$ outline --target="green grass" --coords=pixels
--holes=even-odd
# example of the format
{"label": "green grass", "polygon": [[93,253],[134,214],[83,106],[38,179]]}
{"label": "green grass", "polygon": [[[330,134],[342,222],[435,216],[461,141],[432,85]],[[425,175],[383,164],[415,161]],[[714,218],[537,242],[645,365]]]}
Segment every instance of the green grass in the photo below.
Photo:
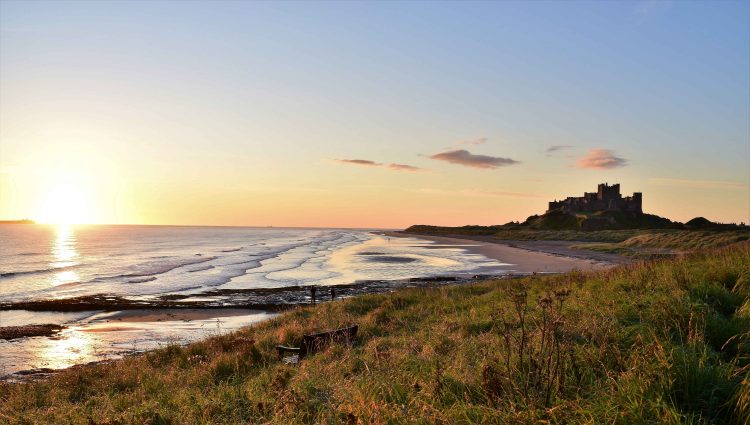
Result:
{"label": "green grass", "polygon": [[[254,327],[184,347],[173,346],[106,365],[69,370],[45,381],[22,384],[0,384],[0,423],[143,423],[162,424],[207,423],[660,423],[750,423],[750,242],[721,249],[707,250],[673,259],[643,262],[596,273],[573,273],[427,289],[411,289],[300,308]],[[284,365],[275,357],[275,344],[298,344],[303,333],[339,327],[353,323],[361,325],[358,341],[352,348],[333,346],[295,366]]]}
{"label": "green grass", "polygon": [[600,243],[584,243],[571,245],[572,248],[583,249],[633,256],[644,256],[662,253],[682,253],[725,246],[744,241],[750,239],[750,231],[706,231],[666,230],[664,231],[644,231],[620,242]]}
{"label": "green grass", "polygon": [[545,230],[531,229],[520,226],[514,229],[511,225],[497,226],[479,226],[445,227],[420,225],[410,227],[406,231],[411,233],[444,236],[489,236],[503,240],[553,240],[599,242],[622,242],[633,236],[654,232],[660,232],[660,230],[643,230],[635,229],[590,231],[568,230]]}
{"label": "green grass", "polygon": [[573,241],[600,242],[622,242],[632,237],[655,231],[641,230],[607,230],[586,232],[571,230],[505,230],[496,233],[492,236],[502,240],[550,240]]}
{"label": "green grass", "polygon": [[571,230],[535,230],[520,225],[515,228],[509,224],[502,226],[471,226],[457,227],[413,226],[406,230],[413,233],[446,236],[477,236],[490,237],[500,240],[531,241],[560,241],[583,242],[571,245],[572,248],[634,256],[647,256],[657,253],[682,253],[702,249],[722,247],[750,239],[750,230],[689,230],[667,229],[634,229],[587,231]]}

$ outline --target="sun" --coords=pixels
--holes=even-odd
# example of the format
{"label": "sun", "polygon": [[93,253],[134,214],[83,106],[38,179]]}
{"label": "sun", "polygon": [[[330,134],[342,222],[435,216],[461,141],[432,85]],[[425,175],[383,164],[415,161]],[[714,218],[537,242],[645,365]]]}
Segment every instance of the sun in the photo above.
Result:
{"label": "sun", "polygon": [[88,190],[84,186],[70,182],[59,182],[53,184],[45,190],[41,197],[40,203],[35,216],[37,222],[52,224],[79,224],[90,223],[92,219],[92,205]]}

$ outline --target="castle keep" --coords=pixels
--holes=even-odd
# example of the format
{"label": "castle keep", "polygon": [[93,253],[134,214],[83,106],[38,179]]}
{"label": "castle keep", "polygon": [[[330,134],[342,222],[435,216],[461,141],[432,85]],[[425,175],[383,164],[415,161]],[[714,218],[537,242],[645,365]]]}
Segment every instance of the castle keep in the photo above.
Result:
{"label": "castle keep", "polygon": [[547,212],[558,211],[566,213],[609,211],[615,211],[633,213],[638,214],[642,214],[642,192],[636,192],[630,197],[622,197],[620,193],[620,184],[609,185],[606,183],[599,184],[597,192],[590,193],[586,192],[583,197],[569,197],[564,200],[549,202],[549,207]]}

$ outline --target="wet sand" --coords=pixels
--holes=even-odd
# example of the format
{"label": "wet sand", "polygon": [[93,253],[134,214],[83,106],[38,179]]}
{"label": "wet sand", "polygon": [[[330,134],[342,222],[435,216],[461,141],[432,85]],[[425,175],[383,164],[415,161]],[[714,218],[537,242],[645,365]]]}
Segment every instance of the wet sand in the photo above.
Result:
{"label": "wet sand", "polygon": [[[149,301],[130,300],[109,296],[84,297],[72,300],[45,300],[17,305],[0,303],[0,310],[5,310],[5,323],[13,325],[26,325],[39,313],[41,323],[48,323],[58,316],[65,328],[52,337],[23,338],[0,342],[0,351],[5,355],[0,360],[0,375],[19,373],[24,376],[33,376],[38,372],[43,373],[93,361],[103,361],[137,352],[141,352],[175,342],[188,343],[217,333],[234,330],[276,316],[270,311],[281,311],[296,305],[311,303],[310,290],[306,287],[292,286],[280,288],[232,289],[216,290],[196,296],[192,295],[171,295]],[[418,238],[434,242],[429,249],[464,249],[470,253],[479,254],[503,263],[485,270],[487,274],[446,275],[383,281],[359,281],[346,285],[318,286],[317,301],[325,301],[334,297],[338,299],[371,293],[388,292],[407,287],[430,287],[474,281],[481,278],[510,278],[534,272],[558,273],[573,270],[595,270],[610,267],[616,263],[590,258],[579,258],[559,253],[542,252],[513,246],[493,241],[412,234],[400,232],[385,232],[385,236]],[[391,260],[385,250],[362,251],[361,256],[371,256],[381,261]],[[402,261],[402,257],[393,256],[393,261]],[[10,374],[4,379],[15,379]]]}
{"label": "wet sand", "polygon": [[175,311],[171,309],[146,309],[108,312],[98,312],[80,319],[67,323],[51,337],[41,336],[14,338],[0,341],[0,380],[15,381],[48,377],[56,371],[78,365],[102,362],[167,346],[171,344],[185,344],[239,329],[275,317],[277,314],[251,309],[186,309]]}
{"label": "wet sand", "polygon": [[260,310],[236,309],[224,308],[226,309],[142,309],[118,311],[97,316],[94,320],[108,322],[114,321],[132,323],[148,322],[179,321],[187,322],[197,320],[202,320],[262,313]]}
{"label": "wet sand", "polygon": [[[437,244],[459,247],[473,253],[477,253],[504,263],[509,263],[508,270],[513,272],[522,273],[542,272],[551,273],[560,273],[575,270],[599,270],[608,268],[620,263],[616,258],[606,259],[602,257],[590,256],[573,256],[562,250],[556,252],[548,247],[546,251],[541,249],[535,251],[532,243],[525,243],[523,248],[512,246],[510,242],[481,240],[467,238],[424,235],[397,231],[398,232],[383,232],[384,235],[394,237],[411,237],[433,241]],[[549,246],[555,246],[548,243]]]}

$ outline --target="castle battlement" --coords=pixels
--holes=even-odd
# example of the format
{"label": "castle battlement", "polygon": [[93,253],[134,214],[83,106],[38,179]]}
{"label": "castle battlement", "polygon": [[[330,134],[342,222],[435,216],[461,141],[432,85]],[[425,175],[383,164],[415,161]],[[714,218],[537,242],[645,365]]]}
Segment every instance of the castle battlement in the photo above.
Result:
{"label": "castle battlement", "polygon": [[620,193],[620,184],[609,185],[605,183],[598,185],[598,192],[585,192],[582,197],[569,197],[564,200],[549,202],[549,207],[547,212],[558,211],[566,213],[607,211],[616,211],[642,214],[642,192],[634,192],[632,196],[626,197],[622,197]]}

